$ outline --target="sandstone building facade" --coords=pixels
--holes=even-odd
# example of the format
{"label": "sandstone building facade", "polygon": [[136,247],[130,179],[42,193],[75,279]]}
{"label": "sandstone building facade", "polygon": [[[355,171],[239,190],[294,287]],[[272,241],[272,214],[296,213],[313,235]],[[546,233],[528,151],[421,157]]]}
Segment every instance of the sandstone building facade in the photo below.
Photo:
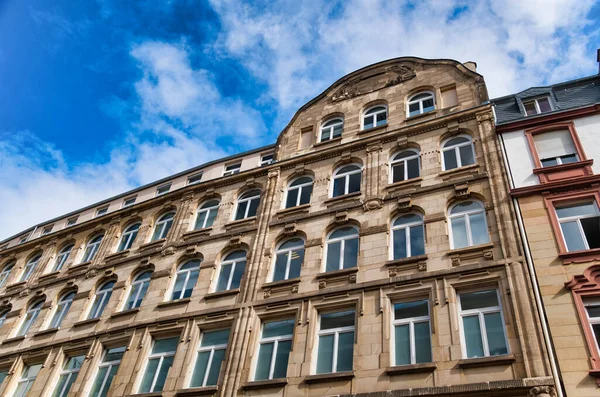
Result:
{"label": "sandstone building facade", "polygon": [[597,322],[600,292],[598,275],[600,254],[599,196],[600,150],[600,74],[547,87],[533,87],[517,94],[493,100],[497,121],[497,132],[504,151],[517,216],[527,243],[526,255],[535,268],[536,279],[535,288],[541,298],[555,350],[566,394],[570,396],[597,396],[600,383],[600,356],[597,339],[600,335],[600,326]]}
{"label": "sandstone building facade", "polygon": [[373,65],[345,76],[299,110],[274,145],[209,163],[34,227],[0,244],[0,394],[8,396],[287,396],[382,395],[430,395],[543,396],[557,393],[548,349],[514,214],[485,84],[472,63],[400,57]]}

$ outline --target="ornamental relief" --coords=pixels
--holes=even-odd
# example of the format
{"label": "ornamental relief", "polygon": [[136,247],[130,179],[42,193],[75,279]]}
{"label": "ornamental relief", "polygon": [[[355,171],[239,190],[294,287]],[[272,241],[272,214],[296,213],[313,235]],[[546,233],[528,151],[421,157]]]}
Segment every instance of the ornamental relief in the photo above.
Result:
{"label": "ornamental relief", "polygon": [[397,65],[378,71],[374,74],[359,76],[341,86],[331,97],[331,102],[336,102],[352,98],[363,95],[388,87],[402,83],[416,77],[415,69],[407,65]]}

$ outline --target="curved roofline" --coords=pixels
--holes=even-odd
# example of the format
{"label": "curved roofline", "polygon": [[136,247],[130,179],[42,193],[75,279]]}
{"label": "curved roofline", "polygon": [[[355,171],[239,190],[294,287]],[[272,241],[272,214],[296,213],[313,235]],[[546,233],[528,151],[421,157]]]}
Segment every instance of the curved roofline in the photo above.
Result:
{"label": "curved roofline", "polygon": [[365,66],[341,77],[315,97],[307,102],[296,111],[288,123],[279,134],[276,143],[276,147],[279,143],[279,141],[284,132],[288,130],[297,118],[299,114],[315,103],[326,96],[332,90],[343,83],[368,70],[374,68],[387,64],[396,63],[404,61],[409,61],[417,63],[446,64],[454,65],[465,74],[478,78],[483,79],[482,75],[469,69],[462,63],[455,60],[442,58],[434,59],[423,58],[411,56],[407,56],[403,57],[398,57],[389,59]]}

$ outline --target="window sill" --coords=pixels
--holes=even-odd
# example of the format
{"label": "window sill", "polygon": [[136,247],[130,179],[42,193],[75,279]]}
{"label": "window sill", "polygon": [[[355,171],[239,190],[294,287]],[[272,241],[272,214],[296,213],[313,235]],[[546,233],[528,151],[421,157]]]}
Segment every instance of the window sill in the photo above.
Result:
{"label": "window sill", "polygon": [[373,132],[386,130],[389,126],[390,125],[386,123],[386,124],[369,128],[367,129],[362,129],[358,131],[358,134],[365,134]]}
{"label": "window sill", "polygon": [[393,191],[407,188],[408,187],[415,187],[420,186],[422,181],[422,177],[418,177],[414,178],[402,181],[391,183],[384,187],[384,189],[391,191]]}
{"label": "window sill", "polygon": [[569,252],[558,253],[559,257],[565,265],[573,263],[577,263],[593,261],[599,259],[600,259],[600,248],[595,248],[597,249],[584,250]]}
{"label": "window sill", "polygon": [[470,165],[456,168],[440,172],[439,175],[443,180],[447,180],[457,176],[463,176],[467,174],[474,174],[478,172],[479,168],[479,164],[475,163]]}
{"label": "window sill", "polygon": [[74,324],[73,323],[73,327],[78,327],[91,324],[95,324],[99,322],[100,320],[99,316],[98,318],[95,318],[83,320],[79,321]]}
{"label": "window sill", "polygon": [[166,240],[166,238],[165,238],[143,244],[139,246],[139,251],[141,252],[150,250],[156,248],[162,247]]}
{"label": "window sill", "polygon": [[275,379],[264,380],[254,381],[249,381],[242,385],[242,390],[254,390],[274,388],[282,388],[286,386],[288,382],[287,383],[287,378],[277,378]]}
{"label": "window sill", "polygon": [[204,297],[205,300],[213,299],[230,296],[233,295],[237,295],[240,291],[239,287],[235,289],[227,290],[223,291],[213,292],[206,295]]}
{"label": "window sill", "polygon": [[117,312],[111,314],[110,318],[117,318],[123,316],[125,316],[138,313],[140,310],[139,306],[138,308],[135,308]]}
{"label": "window sill", "polygon": [[493,260],[493,251],[494,243],[487,243],[485,244],[481,244],[479,245],[450,250],[447,255],[452,260],[452,266],[459,266],[464,261],[468,261],[483,258],[483,260]]}
{"label": "window sill", "polygon": [[38,277],[38,281],[50,280],[56,278],[60,273],[60,271],[55,271],[41,275]]}
{"label": "window sill", "polygon": [[256,222],[257,218],[258,217],[254,216],[252,217],[246,218],[229,222],[229,223],[225,224],[225,228],[228,229],[239,227],[247,225],[252,225]]}
{"label": "window sill", "polygon": [[350,268],[320,273],[316,275],[316,279],[325,279],[332,278],[349,275],[353,274],[358,272],[358,266]]}
{"label": "window sill", "polygon": [[392,260],[385,262],[385,266],[390,267],[403,267],[403,265],[411,264],[427,260],[429,256],[425,255],[421,255],[404,258],[393,260]]}
{"label": "window sill", "polygon": [[134,397],[159,397],[163,395],[163,393],[161,392],[152,392],[150,393],[142,393],[132,394],[129,396]]}
{"label": "window sill", "polygon": [[456,249],[452,249],[448,251],[448,255],[459,254],[457,255],[463,254],[481,251],[488,249],[492,249],[495,245],[492,243],[484,243],[486,244],[481,244],[473,246],[465,247]]}
{"label": "window sill", "polygon": [[358,199],[361,195],[360,191],[356,192],[355,192],[335,197],[324,200],[323,203],[328,206],[332,204],[337,204],[338,202],[342,202],[346,200],[354,200]]}
{"label": "window sill", "polygon": [[33,336],[34,338],[37,337],[56,333],[60,328],[58,327],[54,327],[56,328],[51,328],[43,330],[36,332]]}
{"label": "window sill", "polygon": [[2,345],[14,343],[19,342],[25,340],[26,336],[24,334],[23,336],[19,336],[10,338],[7,339],[2,342]]}
{"label": "window sill", "polygon": [[414,121],[420,121],[424,119],[426,119],[430,116],[435,116],[431,118],[433,118],[437,116],[437,109],[423,113],[417,114],[419,115],[410,116],[405,119],[406,123],[410,123]]}
{"label": "window sill", "polygon": [[86,269],[91,263],[91,261],[86,261],[88,262],[82,262],[78,264],[70,266],[67,271],[68,271],[68,273],[76,272],[77,271]]}
{"label": "window sill", "polygon": [[278,210],[276,213],[277,216],[282,217],[300,213],[308,213],[310,208],[310,203],[306,204],[304,204],[297,206]]}
{"label": "window sill", "polygon": [[546,167],[542,167],[534,168],[533,171],[534,174],[539,174],[559,172],[569,170],[580,168],[593,165],[593,161],[592,159],[586,160],[570,163]]}
{"label": "window sill", "polygon": [[176,300],[167,301],[156,304],[158,308],[161,308],[174,306],[187,304],[192,301],[190,297]]}
{"label": "window sill", "polygon": [[343,372],[329,373],[325,374],[311,375],[305,377],[304,382],[309,384],[316,383],[322,383],[329,382],[350,380],[355,377],[354,371],[345,371]]}
{"label": "window sill", "polygon": [[126,249],[128,250],[125,250],[110,254],[105,257],[105,261],[108,262],[114,261],[120,259],[129,255],[130,251],[130,249]]}
{"label": "window sill", "polygon": [[204,387],[200,387],[185,389],[181,389],[177,391],[175,395],[178,397],[192,397],[202,395],[206,395],[213,394],[218,392],[219,388],[218,386],[208,386]]}
{"label": "window sill", "polygon": [[26,285],[27,281],[22,281],[14,283],[13,283],[6,286],[6,290],[9,290],[18,288]]}
{"label": "window sill", "polygon": [[183,234],[182,238],[185,241],[195,238],[200,237],[207,235],[212,231],[212,227],[208,227],[206,228],[205,228],[189,231]]}
{"label": "window sill", "polygon": [[436,363],[431,362],[429,363],[423,363],[403,365],[388,367],[385,372],[389,375],[414,374],[415,373],[427,373],[435,371],[437,367]]}
{"label": "window sill", "polygon": [[298,277],[296,278],[288,279],[269,282],[263,284],[261,288],[264,289],[274,288],[287,286],[300,283],[301,279],[302,278]]}
{"label": "window sill", "polygon": [[338,136],[340,137],[336,137],[329,140],[318,142],[313,145],[313,147],[317,147],[324,146],[331,144],[338,143],[338,144],[341,143],[342,137],[343,136]]}
{"label": "window sill", "polygon": [[509,354],[505,355],[493,356],[477,358],[462,359],[458,361],[458,366],[462,368],[476,368],[489,366],[504,365],[509,365],[515,362],[515,358],[514,354]]}

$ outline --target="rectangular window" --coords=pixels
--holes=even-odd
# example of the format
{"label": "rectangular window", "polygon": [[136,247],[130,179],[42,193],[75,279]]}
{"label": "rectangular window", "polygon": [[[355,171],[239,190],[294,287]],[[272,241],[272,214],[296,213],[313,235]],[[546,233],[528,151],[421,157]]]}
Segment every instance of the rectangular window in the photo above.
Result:
{"label": "rectangular window", "polygon": [[122,206],[122,208],[124,208],[135,204],[136,200],[137,197],[135,196],[132,197],[124,199]]}
{"label": "rectangular window", "polygon": [[570,163],[579,161],[579,157],[570,132],[569,130],[560,130],[556,131],[546,132],[533,135],[536,150],[541,163],[542,167],[546,167]]}
{"label": "rectangular window", "polygon": [[28,235],[21,237],[19,241],[19,244],[23,244],[23,243],[27,242],[27,241],[29,237],[29,235]]}
{"label": "rectangular window", "polygon": [[583,301],[586,312],[587,318],[590,325],[595,342],[595,347],[598,351],[598,349],[600,338],[600,300],[596,299],[592,299],[590,300],[585,300]]}
{"label": "rectangular window", "polygon": [[44,228],[41,235],[43,236],[47,235],[51,233],[54,225],[50,225],[45,227]]}
{"label": "rectangular window", "polygon": [[162,185],[157,188],[156,192],[156,196],[159,196],[165,194],[169,192],[171,188],[171,183],[167,183],[169,184]]}
{"label": "rectangular window", "polygon": [[534,100],[524,101],[523,104],[527,116],[536,115],[542,113],[548,112],[552,110],[549,99],[546,97],[535,99]]}
{"label": "rectangular window", "polygon": [[393,324],[394,330],[393,337],[394,345],[395,365],[403,365],[432,362],[431,350],[430,329],[429,304],[427,299],[409,302],[399,303],[394,304],[394,317]]}
{"label": "rectangular window", "polygon": [[3,369],[5,370],[0,371],[0,387],[1,387],[3,383],[6,378],[8,373],[8,369]]}
{"label": "rectangular window", "polygon": [[66,221],[65,227],[69,227],[75,225],[78,219],[78,216],[70,218]]}
{"label": "rectangular window", "polygon": [[224,360],[228,342],[230,329],[205,332],[202,333],[200,343],[192,377],[190,387],[200,387],[213,386],[217,385],[219,378],[221,367]]}
{"label": "rectangular window", "polygon": [[107,213],[109,207],[107,206],[99,208],[96,211],[95,217],[98,217],[103,215]]}
{"label": "rectangular window", "polygon": [[593,200],[587,202],[558,206],[555,209],[559,222],[564,242],[569,252],[600,248],[600,212],[595,201]]}
{"label": "rectangular window", "polygon": [[98,370],[92,389],[90,393],[90,397],[106,397],[110,388],[112,382],[119,368],[121,360],[126,349],[126,345],[121,347],[111,348],[106,351],[102,360],[98,366]]}
{"label": "rectangular window", "polygon": [[34,382],[41,369],[43,364],[26,365],[17,384],[17,387],[13,396],[16,397],[24,397],[28,394],[31,389]]}
{"label": "rectangular window", "polygon": [[269,164],[273,163],[274,159],[274,154],[272,153],[269,154],[261,155],[260,166],[270,165]]}
{"label": "rectangular window", "polygon": [[191,176],[188,177],[187,184],[190,185],[195,184],[201,182],[203,174],[202,172],[191,175]]}
{"label": "rectangular window", "polygon": [[282,378],[286,378],[289,355],[291,350],[294,327],[294,319],[289,320],[269,322],[263,324],[261,338],[259,344],[258,357],[256,363],[255,380],[262,380]]}
{"label": "rectangular window", "polygon": [[175,337],[176,338],[161,339],[155,340],[150,353],[140,388],[139,393],[147,393],[162,392],[169,370],[173,363],[174,357],[177,349],[179,338]]}
{"label": "rectangular window", "polygon": [[85,355],[81,355],[79,356],[71,357],[67,359],[59,376],[59,378],[52,397],[67,397],[72,386],[76,379],[82,365],[85,359]]}
{"label": "rectangular window", "polygon": [[234,164],[226,165],[225,168],[223,175],[224,176],[226,176],[236,174],[240,172],[241,168],[241,163],[242,162]]}
{"label": "rectangular window", "polygon": [[353,354],[355,323],[355,310],[350,310],[341,312],[321,314],[319,318],[320,326],[319,324],[316,374],[339,372],[352,370],[353,366]]}
{"label": "rectangular window", "polygon": [[463,341],[463,356],[467,358],[484,357],[508,354],[508,348],[504,325],[502,310],[499,298],[498,291],[494,289],[467,293],[462,293],[459,295],[461,326],[461,330]]}

